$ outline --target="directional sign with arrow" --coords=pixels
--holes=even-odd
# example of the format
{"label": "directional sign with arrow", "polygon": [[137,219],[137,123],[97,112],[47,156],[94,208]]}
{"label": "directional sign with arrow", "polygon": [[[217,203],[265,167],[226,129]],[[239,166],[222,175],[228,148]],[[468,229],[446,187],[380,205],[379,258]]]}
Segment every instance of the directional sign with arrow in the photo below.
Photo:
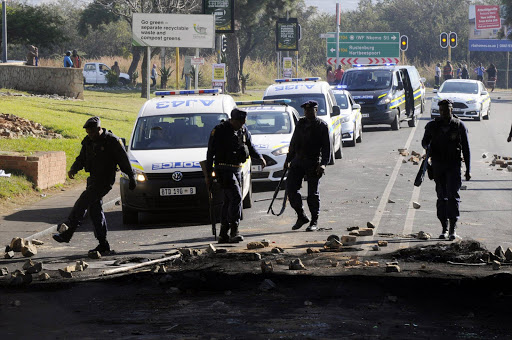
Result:
{"label": "directional sign with arrow", "polygon": [[[400,57],[400,34],[397,32],[340,32],[339,39],[339,57],[348,60],[348,58],[355,59],[366,59],[379,58],[380,61],[383,58],[391,58],[395,59]],[[327,38],[327,58],[336,58],[336,39],[334,34],[333,38]],[[327,33],[330,35],[333,33]]]}

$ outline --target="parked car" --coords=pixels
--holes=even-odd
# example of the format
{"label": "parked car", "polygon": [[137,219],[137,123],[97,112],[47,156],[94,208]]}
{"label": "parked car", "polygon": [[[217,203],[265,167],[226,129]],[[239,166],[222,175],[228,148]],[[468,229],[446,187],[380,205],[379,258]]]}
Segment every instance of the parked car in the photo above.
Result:
{"label": "parked car", "polygon": [[[107,80],[106,75],[111,69],[106,65],[102,63],[94,62],[84,64],[83,70],[84,84],[107,84]],[[125,85],[130,83],[130,76],[125,73],[120,73],[119,78],[119,82]]]}
{"label": "parked car", "polygon": [[432,98],[431,111],[431,117],[434,118],[440,116],[438,102],[445,99],[449,99],[453,101],[453,107],[452,112],[460,118],[472,118],[478,121],[482,119],[489,119],[490,115],[491,100],[489,94],[484,85],[481,81],[468,79],[449,79],[444,82],[438,90],[434,89],[433,91],[436,95]]}
{"label": "parked car", "polygon": [[342,124],[342,141],[349,146],[354,146],[358,143],[362,142],[362,123],[361,106],[355,102],[351,95],[348,91],[342,89],[340,85],[337,85],[332,87],[332,88],[337,104],[340,108],[340,113]]}

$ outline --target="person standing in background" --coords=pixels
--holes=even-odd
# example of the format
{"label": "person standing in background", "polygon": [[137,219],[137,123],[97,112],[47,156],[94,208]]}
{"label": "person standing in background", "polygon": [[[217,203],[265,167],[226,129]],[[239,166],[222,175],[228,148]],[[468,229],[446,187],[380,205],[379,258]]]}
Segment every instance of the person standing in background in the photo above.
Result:
{"label": "person standing in background", "polygon": [[435,87],[436,89],[439,88],[440,84],[441,72],[441,65],[442,64],[438,63],[435,68]]}
{"label": "person standing in background", "polygon": [[336,85],[337,85],[341,84],[341,80],[343,76],[344,72],[344,71],[341,66],[342,65],[338,65],[338,67],[335,72],[335,81]]}
{"label": "person standing in background", "polygon": [[152,67],[151,73],[152,87],[156,87],[156,82],[158,77],[157,68],[156,70],[157,66],[156,64],[153,64],[153,69]]}
{"label": "person standing in background", "polygon": [[71,59],[72,63],[73,61],[73,67],[76,68],[81,68],[81,59],[77,52],[77,50],[73,50],[72,52]]}
{"label": "person standing in background", "polygon": [[65,56],[64,59],[64,67],[67,68],[71,68],[73,67],[73,63],[71,59],[71,51],[67,51]]}
{"label": "person standing in background", "polygon": [[481,62],[477,68],[475,68],[475,72],[477,75],[477,80],[484,82],[483,81],[483,74],[484,76],[485,69],[482,65],[482,63]]}
{"label": "person standing in background", "polygon": [[28,50],[27,56],[27,60],[26,65],[29,66],[38,66],[38,48],[32,45],[28,45],[30,46],[27,46]]}
{"label": "person standing in background", "polygon": [[496,84],[497,78],[497,71],[496,67],[492,62],[489,67],[488,67],[486,71],[488,75],[488,86],[492,87],[491,88],[491,92],[493,92]]}
{"label": "person standing in background", "polygon": [[446,65],[443,68],[443,74],[444,80],[451,79],[453,78],[453,66],[452,66],[450,61],[447,61]]}

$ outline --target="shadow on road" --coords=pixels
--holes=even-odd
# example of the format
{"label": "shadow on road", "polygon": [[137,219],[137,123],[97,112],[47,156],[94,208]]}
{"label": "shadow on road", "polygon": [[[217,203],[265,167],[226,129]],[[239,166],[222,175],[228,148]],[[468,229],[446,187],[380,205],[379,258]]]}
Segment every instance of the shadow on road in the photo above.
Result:
{"label": "shadow on road", "polygon": [[69,214],[71,208],[64,208],[39,209],[25,210],[21,210],[10,215],[3,217],[7,221],[15,221],[38,222],[42,222],[50,224],[54,224],[59,223]]}

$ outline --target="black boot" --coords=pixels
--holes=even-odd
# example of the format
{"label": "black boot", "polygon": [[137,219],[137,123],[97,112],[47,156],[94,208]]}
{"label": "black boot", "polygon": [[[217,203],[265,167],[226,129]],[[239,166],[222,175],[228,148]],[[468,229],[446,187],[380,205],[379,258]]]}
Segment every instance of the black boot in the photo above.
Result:
{"label": "black boot", "polygon": [[229,226],[227,225],[221,225],[221,226],[218,238],[218,243],[229,243],[229,235],[228,237]]}
{"label": "black boot", "polygon": [[448,239],[448,220],[443,220],[445,221],[441,221],[442,227],[442,232],[439,237],[439,239]]}
{"label": "black boot", "polygon": [[57,234],[52,235],[53,239],[58,242],[61,243],[69,243],[73,235],[76,228],[72,228],[68,227],[65,223],[60,223],[62,224],[59,224],[57,229],[59,233]]}
{"label": "black boot", "polygon": [[450,219],[449,236],[449,240],[452,241],[457,239],[461,239],[456,233],[455,231],[457,227],[457,220],[455,219]]}
{"label": "black boot", "polygon": [[104,255],[109,254],[111,250],[109,244],[107,240],[101,240],[99,244],[96,248],[89,250],[89,252],[98,252],[102,255]]}
{"label": "black boot", "polygon": [[302,211],[298,213],[298,217],[296,223],[292,226],[292,230],[296,230],[300,229],[303,225],[311,221],[308,218],[304,212],[305,211]]}
{"label": "black boot", "polygon": [[318,216],[312,216],[311,221],[309,225],[306,229],[306,231],[315,231],[319,228],[317,227],[318,221]]}
{"label": "black boot", "polygon": [[244,237],[243,236],[239,234],[238,227],[238,225],[234,224],[231,227],[230,237],[229,242],[232,243],[238,243],[243,241],[244,239]]}

